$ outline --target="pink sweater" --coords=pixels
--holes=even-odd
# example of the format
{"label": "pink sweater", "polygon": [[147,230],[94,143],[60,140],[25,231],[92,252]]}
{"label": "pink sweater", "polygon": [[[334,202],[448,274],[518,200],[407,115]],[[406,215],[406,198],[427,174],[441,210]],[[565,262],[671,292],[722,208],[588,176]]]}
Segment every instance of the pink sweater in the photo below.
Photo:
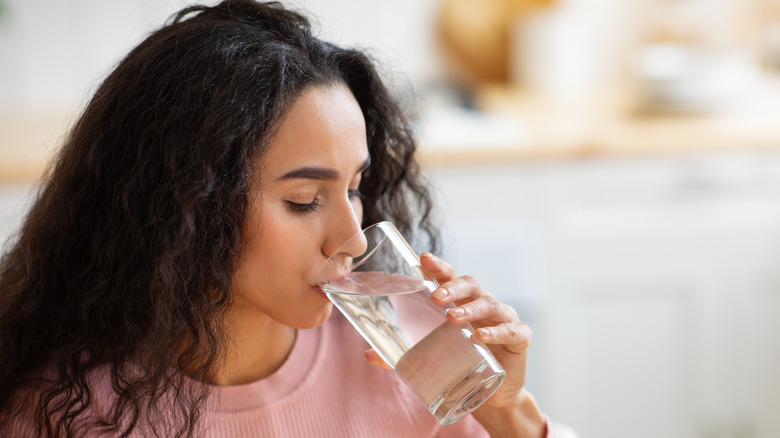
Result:
{"label": "pink sweater", "polygon": [[[332,317],[322,326],[309,330],[300,330],[293,349],[282,367],[269,377],[246,385],[213,388],[212,397],[207,401],[201,421],[199,437],[370,437],[374,438],[441,437],[488,437],[480,424],[470,416],[450,426],[441,426],[414,395],[400,381],[393,373],[370,365],[364,360],[362,352],[369,347],[343,317],[334,311]],[[30,436],[24,421],[20,421],[13,436]],[[102,394],[105,385],[98,384],[96,399],[111,399],[110,394]],[[135,436],[144,436],[140,431]]]}

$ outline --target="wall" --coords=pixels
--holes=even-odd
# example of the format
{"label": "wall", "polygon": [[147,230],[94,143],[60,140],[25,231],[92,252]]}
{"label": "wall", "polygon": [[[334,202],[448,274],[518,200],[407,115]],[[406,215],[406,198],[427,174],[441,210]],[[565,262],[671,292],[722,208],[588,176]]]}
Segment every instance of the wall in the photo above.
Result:
{"label": "wall", "polygon": [[[51,108],[70,108],[80,105],[120,57],[177,10],[194,2],[183,0],[139,0],[117,1],[85,0],[4,0],[3,14],[0,18],[0,110],[33,110]],[[326,37],[345,44],[368,47],[392,69],[418,78],[431,74],[432,53],[429,23],[436,1],[365,2],[353,0],[321,1],[300,0],[286,3],[310,12],[317,17],[315,24]]]}
{"label": "wall", "polygon": [[[125,53],[182,7],[196,2],[184,0],[138,0],[116,1],[88,0],[2,0],[0,19],[0,181],[36,179],[41,173],[43,165],[61,143],[63,137],[94,90]],[[309,12],[316,30],[324,37],[345,45],[363,47],[377,60],[390,79],[392,87],[407,90],[436,76],[438,69],[430,23],[438,0],[382,2],[366,2],[354,0],[299,0],[285,3],[290,7]]]}

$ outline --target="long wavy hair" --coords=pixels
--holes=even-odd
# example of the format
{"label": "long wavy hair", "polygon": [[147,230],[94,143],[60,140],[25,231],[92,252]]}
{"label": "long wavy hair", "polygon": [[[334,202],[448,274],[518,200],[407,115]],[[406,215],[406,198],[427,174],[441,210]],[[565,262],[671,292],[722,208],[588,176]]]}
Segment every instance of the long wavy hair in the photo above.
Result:
{"label": "long wavy hair", "polygon": [[[254,173],[283,114],[306,87],[344,82],[356,97],[365,118],[371,167],[366,171],[360,189],[364,196],[364,222],[391,220],[405,233],[422,237],[434,249],[438,240],[430,218],[431,200],[414,158],[415,146],[411,130],[369,58],[359,50],[341,48],[313,37],[307,18],[276,3],[262,4],[247,0],[227,0],[213,7],[197,6],[184,9],[127,55],[96,91],[56,157],[18,234],[0,263],[0,434],[23,405],[33,413],[40,434],[74,437],[91,427],[125,436],[145,423],[153,435],[192,436],[210,387],[189,382],[209,382],[226,351],[224,316],[231,303],[230,284],[244,245],[241,231],[247,216]],[[87,418],[94,403],[89,375],[104,368],[115,396],[104,418]],[[37,389],[27,405],[14,396],[32,385]],[[175,365],[186,364],[189,379]]]}

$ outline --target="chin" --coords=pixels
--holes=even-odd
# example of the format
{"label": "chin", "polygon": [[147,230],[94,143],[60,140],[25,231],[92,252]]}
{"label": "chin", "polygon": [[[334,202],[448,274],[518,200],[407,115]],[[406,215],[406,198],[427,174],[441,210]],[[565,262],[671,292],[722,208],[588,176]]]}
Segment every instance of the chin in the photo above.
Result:
{"label": "chin", "polygon": [[314,315],[312,317],[300,322],[295,328],[298,329],[310,329],[321,325],[325,323],[328,319],[332,313],[333,307],[332,303],[327,303],[326,306],[321,309]]}

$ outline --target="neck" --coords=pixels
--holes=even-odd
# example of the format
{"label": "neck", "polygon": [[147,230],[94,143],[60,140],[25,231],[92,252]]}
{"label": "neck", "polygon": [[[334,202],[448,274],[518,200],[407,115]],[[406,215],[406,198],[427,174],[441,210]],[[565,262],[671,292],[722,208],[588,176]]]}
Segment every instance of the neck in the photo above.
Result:
{"label": "neck", "polygon": [[215,384],[223,386],[239,385],[253,382],[267,377],[280,368],[291,352],[296,338],[296,330],[277,322],[264,314],[259,314],[243,309],[239,306],[234,306],[228,314],[228,320],[230,339],[225,360],[215,379]]}

